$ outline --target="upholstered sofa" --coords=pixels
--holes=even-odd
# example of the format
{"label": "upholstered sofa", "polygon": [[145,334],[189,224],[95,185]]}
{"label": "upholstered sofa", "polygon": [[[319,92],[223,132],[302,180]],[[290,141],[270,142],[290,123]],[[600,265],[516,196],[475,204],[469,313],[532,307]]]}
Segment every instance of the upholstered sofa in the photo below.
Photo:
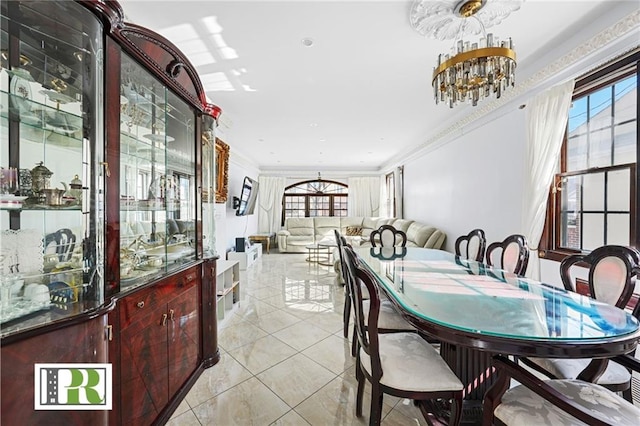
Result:
{"label": "upholstered sofa", "polygon": [[[324,240],[335,241],[334,230],[338,230],[352,246],[370,246],[370,233],[384,224],[389,224],[407,233],[407,247],[422,247],[439,249],[443,247],[446,238],[446,234],[433,226],[406,219],[367,217],[315,217],[313,218],[286,218],[284,228],[277,232],[278,245],[280,252],[293,253],[307,253],[306,246]],[[338,256],[333,256],[336,263],[336,272],[340,273]]]}

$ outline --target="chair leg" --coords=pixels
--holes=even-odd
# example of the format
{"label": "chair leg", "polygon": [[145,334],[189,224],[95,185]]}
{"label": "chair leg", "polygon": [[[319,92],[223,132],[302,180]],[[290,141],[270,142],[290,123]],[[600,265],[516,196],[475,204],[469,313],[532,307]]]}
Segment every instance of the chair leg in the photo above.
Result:
{"label": "chair leg", "polygon": [[357,339],[355,326],[354,324],[354,328],[352,338],[352,356],[355,357],[356,357],[358,349],[358,339]]}
{"label": "chair leg", "polygon": [[357,388],[356,401],[356,417],[362,417],[362,407],[364,387],[365,383],[364,382],[365,378],[363,372],[361,371],[361,367],[359,357],[356,361],[356,377],[358,384]]}
{"label": "chair leg", "polygon": [[383,393],[381,392],[379,384],[372,384],[371,397],[371,402],[369,424],[371,426],[375,426],[380,425],[381,421],[381,417],[383,400]]}
{"label": "chair leg", "polygon": [[449,426],[457,426],[460,424],[462,415],[462,407],[463,403],[462,392],[460,392],[455,394],[452,400],[451,413],[450,412]]}
{"label": "chair leg", "polygon": [[351,309],[351,301],[350,297],[347,293],[345,299],[343,318],[344,326],[344,337],[348,339],[348,334],[349,324]]}
{"label": "chair leg", "polygon": [[622,395],[624,399],[633,404],[633,399],[632,395],[631,384],[630,384],[629,388],[626,389],[622,391]]}

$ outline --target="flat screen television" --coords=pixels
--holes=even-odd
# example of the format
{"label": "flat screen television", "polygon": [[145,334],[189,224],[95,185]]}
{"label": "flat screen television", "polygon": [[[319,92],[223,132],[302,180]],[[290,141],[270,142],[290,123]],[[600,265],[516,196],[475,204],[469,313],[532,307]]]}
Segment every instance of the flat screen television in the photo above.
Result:
{"label": "flat screen television", "polygon": [[236,215],[241,216],[254,214],[257,199],[259,183],[258,182],[248,177],[245,177],[243,183],[241,193],[239,199],[236,198],[237,202],[237,208]]}

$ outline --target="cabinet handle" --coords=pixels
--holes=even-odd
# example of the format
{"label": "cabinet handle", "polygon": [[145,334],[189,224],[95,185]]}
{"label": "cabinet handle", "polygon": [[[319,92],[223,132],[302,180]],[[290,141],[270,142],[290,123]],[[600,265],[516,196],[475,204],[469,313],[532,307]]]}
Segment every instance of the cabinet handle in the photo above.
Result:
{"label": "cabinet handle", "polygon": [[144,301],[140,301],[135,305],[139,308],[143,308],[145,304],[145,302]]}
{"label": "cabinet handle", "polygon": [[174,321],[174,311],[172,308],[169,312],[169,319],[172,321]]}
{"label": "cabinet handle", "polygon": [[106,327],[107,331],[107,335],[108,341],[112,341],[113,339],[113,326],[111,325],[109,325]]}
{"label": "cabinet handle", "polygon": [[162,317],[162,326],[165,326],[167,321],[167,315],[165,312]]}

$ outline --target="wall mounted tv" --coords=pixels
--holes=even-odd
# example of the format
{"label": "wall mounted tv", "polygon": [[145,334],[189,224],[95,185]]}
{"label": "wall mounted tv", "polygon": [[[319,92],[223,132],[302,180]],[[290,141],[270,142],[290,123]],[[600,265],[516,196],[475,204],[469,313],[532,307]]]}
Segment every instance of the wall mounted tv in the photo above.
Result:
{"label": "wall mounted tv", "polygon": [[240,197],[234,197],[234,203],[233,207],[236,209],[236,215],[241,216],[254,214],[257,199],[259,183],[258,182],[248,177],[245,176],[241,192]]}

